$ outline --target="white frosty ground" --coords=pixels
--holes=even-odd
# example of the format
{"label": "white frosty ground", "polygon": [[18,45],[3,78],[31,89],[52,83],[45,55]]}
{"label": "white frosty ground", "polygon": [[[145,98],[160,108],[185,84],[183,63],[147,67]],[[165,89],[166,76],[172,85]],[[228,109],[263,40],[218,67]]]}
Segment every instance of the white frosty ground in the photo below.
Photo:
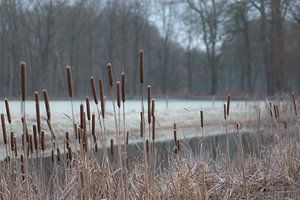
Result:
{"label": "white frosty ground", "polygon": [[[223,106],[226,101],[213,101],[179,100],[170,100],[168,103],[168,108],[166,108],[166,102],[162,100],[156,100],[156,139],[159,140],[171,139],[173,136],[173,124],[176,123],[177,127],[178,138],[188,138],[197,135],[202,135],[202,131],[200,127],[200,110],[204,111],[204,126],[203,135],[221,134],[225,132],[225,122],[223,116]],[[231,101],[230,118],[228,125],[228,131],[234,131],[234,123],[240,121],[244,131],[248,131],[251,123],[254,127],[258,120],[258,115],[257,108],[264,109],[266,104],[264,101],[254,101],[250,102],[240,101]],[[72,132],[72,122],[70,118],[72,114],[72,109],[70,101],[50,101],[52,117],[52,122],[53,128],[58,139],[62,142],[62,138],[66,131]],[[130,142],[136,142],[140,141],[140,120],[141,102],[136,100],[130,100],[125,103],[126,116],[126,131],[130,131]],[[22,134],[21,114],[21,103],[13,100],[10,104],[13,120],[12,131],[19,136]],[[115,137],[116,132],[112,102],[107,100],[106,106],[105,129],[109,139]],[[26,103],[26,115],[28,128],[31,133],[32,125],[36,123],[35,118],[35,104],[32,100]],[[42,127],[46,134],[48,134],[47,138],[50,138],[49,130],[45,120],[46,114],[43,102],[41,102],[40,106],[43,125]],[[76,122],[79,122],[79,113],[80,101],[74,101],[74,106]],[[5,114],[5,109],[4,102],[0,102],[0,112]],[[91,100],[92,112],[97,113],[97,108]],[[121,110],[121,130],[123,130],[123,124],[122,107]],[[146,123],[146,127],[148,127],[147,120],[147,114],[145,113]],[[145,101],[145,112],[147,111],[147,106]],[[3,145],[3,139],[1,133],[1,142]],[[99,131],[99,125],[97,122],[97,130]],[[145,132],[148,137],[147,128]],[[81,102],[85,105],[85,101]]]}

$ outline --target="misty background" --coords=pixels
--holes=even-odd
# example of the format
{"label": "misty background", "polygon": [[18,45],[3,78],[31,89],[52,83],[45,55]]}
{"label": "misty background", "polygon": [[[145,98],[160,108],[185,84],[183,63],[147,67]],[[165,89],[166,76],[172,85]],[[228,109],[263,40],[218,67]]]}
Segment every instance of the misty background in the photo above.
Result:
{"label": "misty background", "polygon": [[62,98],[67,96],[65,68],[69,64],[73,69],[75,95],[79,98],[91,94],[89,78],[93,76],[97,78],[101,75],[107,80],[107,63],[111,62],[113,66],[115,81],[124,68],[127,76],[127,92],[132,98],[140,93],[138,51],[143,48],[145,55],[145,80],[150,81],[156,95],[180,97],[188,97],[212,95],[221,95],[227,93],[273,95],[280,92],[300,91],[300,2],[295,0],[173,0],[61,0],[0,0],[0,96],[18,97],[20,93],[20,60],[27,63],[28,95],[47,87],[51,97]]}

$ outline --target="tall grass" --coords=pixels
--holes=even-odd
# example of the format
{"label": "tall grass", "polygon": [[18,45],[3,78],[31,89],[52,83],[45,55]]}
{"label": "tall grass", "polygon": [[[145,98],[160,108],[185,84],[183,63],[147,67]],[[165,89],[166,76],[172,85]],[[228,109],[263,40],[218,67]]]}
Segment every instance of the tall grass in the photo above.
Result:
{"label": "tall grass", "polygon": [[[72,109],[71,117],[73,134],[67,130],[60,134],[53,125],[50,104],[49,95],[46,89],[42,91],[45,104],[46,116],[41,116],[39,93],[34,92],[35,108],[35,116],[32,128],[27,126],[27,122],[25,106],[26,96],[26,64],[21,62],[21,78],[22,140],[14,130],[13,124],[18,122],[12,115],[7,97],[5,101],[6,115],[0,114],[4,149],[6,149],[6,158],[0,165],[1,169],[0,178],[0,199],[273,199],[296,198],[299,191],[300,177],[300,159],[299,118],[297,114],[298,102],[294,92],[284,104],[276,102],[266,102],[266,109],[262,110],[258,109],[257,132],[250,133],[255,135],[256,141],[243,141],[243,123],[231,121],[232,110],[231,101],[233,96],[229,95],[221,113],[220,124],[224,125],[226,137],[223,149],[214,149],[218,156],[212,156],[210,149],[217,148],[218,144],[214,143],[211,147],[208,141],[207,116],[204,109],[200,111],[200,121],[198,125],[202,147],[200,154],[196,153],[189,143],[189,138],[181,139],[178,134],[182,134],[181,123],[170,122],[173,126],[173,138],[170,143],[172,149],[161,152],[160,144],[157,140],[160,136],[159,117],[155,99],[152,93],[152,86],[148,83],[147,90],[147,117],[148,127],[145,127],[143,88],[144,84],[144,51],[139,50],[141,97],[141,108],[139,115],[141,146],[139,153],[133,152],[129,149],[136,145],[131,140],[131,136],[126,127],[130,121],[126,122],[126,87],[127,81],[125,71],[120,75],[118,80],[114,82],[112,63],[107,64],[109,93],[113,102],[115,125],[115,133],[109,134],[106,130],[105,123],[107,118],[104,79],[100,78],[98,91],[93,77],[90,78],[91,90],[94,102],[90,100],[88,95],[79,108],[80,118],[76,119],[73,101],[74,95],[72,69],[69,65],[66,68],[68,95]],[[245,143],[252,147],[256,143],[256,153],[247,153]],[[261,133],[268,139],[268,144],[262,147],[260,139]],[[235,125],[235,133],[229,133],[228,128]],[[237,148],[237,152],[232,153],[232,141]],[[166,153],[168,159],[160,160],[160,155]],[[93,102],[98,112],[94,114],[91,107]],[[98,106],[98,94],[100,98],[100,110]],[[95,126],[98,120],[100,126]],[[48,126],[43,126],[44,120]],[[116,104],[115,108],[115,91],[116,93]],[[7,122],[10,128],[8,133]],[[133,153],[139,156],[132,157]],[[117,134],[117,140],[113,137]]]}

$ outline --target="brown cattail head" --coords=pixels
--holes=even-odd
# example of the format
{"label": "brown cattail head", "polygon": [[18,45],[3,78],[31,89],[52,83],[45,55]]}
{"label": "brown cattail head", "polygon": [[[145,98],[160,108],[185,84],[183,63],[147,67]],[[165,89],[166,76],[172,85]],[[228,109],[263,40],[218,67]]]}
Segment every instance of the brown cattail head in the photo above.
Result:
{"label": "brown cattail head", "polygon": [[1,114],[1,121],[2,127],[3,137],[4,143],[6,146],[7,142],[7,136],[6,129],[5,118],[4,114]]}
{"label": "brown cattail head", "polygon": [[11,135],[10,139],[11,147],[11,151],[14,151],[14,140],[13,142],[14,138],[14,134],[12,131],[11,133],[10,137]]}
{"label": "brown cattail head", "polygon": [[139,53],[140,68],[140,83],[143,84],[144,82],[144,51],[142,50],[140,50]]}
{"label": "brown cattail head", "polygon": [[203,111],[200,111],[200,115],[201,127],[202,129],[204,127],[203,116]]}
{"label": "brown cattail head", "polygon": [[287,129],[287,121],[285,121],[284,124],[284,129]]}
{"label": "brown cattail head", "polygon": [[176,142],[176,153],[178,154],[180,150],[180,141],[178,139]]}
{"label": "brown cattail head", "polygon": [[59,163],[61,159],[60,158],[60,150],[61,149],[57,148],[57,160]]}
{"label": "brown cattail head", "polygon": [[174,134],[174,141],[176,145],[177,139],[177,127],[175,122],[173,126]]}
{"label": "brown cattail head", "polygon": [[90,78],[90,79],[92,91],[94,99],[96,105],[98,105],[98,102],[96,90],[95,82],[93,77]]}
{"label": "brown cattail head", "polygon": [[54,162],[54,152],[55,151],[51,150],[51,158],[53,164]]}
{"label": "brown cattail head", "polygon": [[151,113],[152,117],[155,117],[155,100],[156,99],[152,98],[151,103],[151,109],[152,107],[151,111],[153,111]]}
{"label": "brown cattail head", "polygon": [[118,81],[116,82],[117,94],[117,105],[120,109],[121,103],[121,90],[120,81]]}
{"label": "brown cattail head", "polygon": [[269,108],[270,116],[273,117],[272,107],[272,103],[270,101],[269,104]]}
{"label": "brown cattail head", "polygon": [[121,89],[122,94],[122,101],[124,104],[126,97],[126,75],[124,71],[121,75],[121,82],[122,86],[121,84],[122,90]]}
{"label": "brown cattail head", "polygon": [[69,97],[73,97],[73,81],[72,74],[72,70],[70,66],[67,66],[66,69],[67,73],[68,85],[68,91]]}
{"label": "brown cattail head", "polygon": [[33,141],[31,133],[29,136],[29,146],[31,154],[33,154]]}
{"label": "brown cattail head", "polygon": [[278,118],[277,114],[276,105],[273,105],[274,114],[275,118]]}
{"label": "brown cattail head", "polygon": [[40,142],[41,146],[41,150],[44,151],[45,149],[45,138],[44,131],[42,131],[41,134],[40,138],[41,136],[40,140],[42,140]]}
{"label": "brown cattail head", "polygon": [[78,131],[77,124],[74,124],[74,130],[75,138],[77,141],[78,137]]}
{"label": "brown cattail head", "polygon": [[276,111],[278,119],[280,117],[279,112],[279,106],[276,106]]}
{"label": "brown cattail head", "polygon": [[96,142],[94,148],[95,146],[95,152],[98,152],[98,144]]}
{"label": "brown cattail head", "polygon": [[9,103],[7,98],[5,98],[5,103],[7,118],[10,125],[12,120],[11,118],[11,115]]}
{"label": "brown cattail head", "polygon": [[127,132],[126,136],[126,140],[125,144],[128,145],[129,139],[129,132]]}
{"label": "brown cattail head", "polygon": [[150,152],[149,151],[149,141],[150,140],[146,139],[146,153]]}
{"label": "brown cattail head", "polygon": [[226,104],[224,104],[224,105],[224,120],[227,120],[227,114],[226,111],[227,113],[226,109],[227,111]]}
{"label": "brown cattail head", "polygon": [[144,123],[143,116],[143,112],[140,112],[140,131],[141,139],[143,137],[144,133]]}
{"label": "brown cattail head", "polygon": [[107,64],[108,74],[109,82],[111,89],[113,86],[113,77],[112,64],[110,63]]}
{"label": "brown cattail head", "polygon": [[113,155],[114,151],[113,152],[114,148],[114,142],[112,138],[111,140],[111,155]]}
{"label": "brown cattail head", "polygon": [[65,141],[66,147],[68,150],[70,146],[69,145],[69,132],[66,132],[65,137]]}
{"label": "brown cattail head", "polygon": [[86,98],[86,106],[87,114],[86,112],[87,116],[87,118],[90,122],[91,118],[90,104],[90,102],[88,95]]}
{"label": "brown cattail head", "polygon": [[35,100],[36,114],[37,128],[39,135],[41,132],[41,122],[40,113],[39,98],[39,93],[37,92],[35,92]]}
{"label": "brown cattail head", "polygon": [[154,115],[152,118],[152,139],[154,142],[155,138],[155,132],[156,122],[156,118]]}
{"label": "brown cattail head", "polygon": [[92,114],[92,135],[95,136],[95,124],[96,126],[95,122],[96,124],[95,118],[95,114]]}
{"label": "brown cattail head", "polygon": [[148,122],[150,125],[151,121],[151,85],[148,85],[147,88],[148,104]]}
{"label": "brown cattail head", "polygon": [[26,66],[25,62],[21,62],[20,64],[21,70],[21,85],[22,93],[21,91],[22,95],[22,101],[25,101],[26,97]]}
{"label": "brown cattail head", "polygon": [[226,111],[227,115],[228,116],[229,116],[230,108],[231,95],[228,95],[227,100],[227,113]]}
{"label": "brown cattail head", "polygon": [[84,113],[84,105],[82,104],[80,104],[80,126],[83,130],[84,128],[84,116],[85,118]]}
{"label": "brown cattail head", "polygon": [[240,124],[240,122],[237,122],[236,125],[236,130],[239,131],[241,127]]}
{"label": "brown cattail head", "polygon": [[51,115],[50,106],[48,93],[46,89],[45,90],[44,88],[43,93],[45,104],[47,116],[47,118],[50,122],[51,118]]}
{"label": "brown cattail head", "polygon": [[101,109],[102,116],[104,119],[105,115],[105,105],[104,90],[103,79],[101,78],[100,77],[99,82],[100,91]]}
{"label": "brown cattail head", "polygon": [[34,148],[37,152],[38,146],[37,131],[37,129],[35,125],[33,125],[33,136],[34,144]]}
{"label": "brown cattail head", "polygon": [[297,117],[297,107],[295,95],[296,94],[292,93],[292,98],[294,109],[295,114]]}
{"label": "brown cattail head", "polygon": [[17,151],[18,153],[17,147],[17,143],[16,136],[14,136],[13,139],[14,148],[13,148],[15,152],[15,157],[19,156],[18,155]]}

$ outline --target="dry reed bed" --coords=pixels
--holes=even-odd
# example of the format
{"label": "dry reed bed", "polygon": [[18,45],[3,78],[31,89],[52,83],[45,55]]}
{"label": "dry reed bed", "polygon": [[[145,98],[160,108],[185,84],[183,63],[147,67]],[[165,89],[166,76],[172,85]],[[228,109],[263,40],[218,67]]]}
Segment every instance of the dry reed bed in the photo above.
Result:
{"label": "dry reed bed", "polygon": [[[178,134],[180,130],[176,124],[173,125],[174,147],[166,161],[168,167],[160,167],[162,163],[157,163],[158,152],[156,146],[157,122],[155,108],[155,100],[152,96],[151,84],[147,85],[146,99],[144,104],[144,51],[139,51],[141,99],[140,126],[140,136],[143,144],[138,157],[133,161],[129,162],[127,149],[131,134],[126,130],[126,73],[122,73],[115,83],[112,65],[108,63],[107,68],[109,89],[107,94],[112,100],[114,115],[116,138],[111,138],[106,129],[106,121],[105,84],[101,76],[97,85],[93,76],[90,80],[93,101],[88,96],[80,107],[80,120],[76,120],[73,102],[74,94],[72,72],[72,68],[67,65],[66,70],[68,95],[72,109],[70,116],[72,123],[72,131],[66,132],[63,138],[57,137],[56,131],[53,127],[49,96],[47,90],[42,91],[47,113],[46,119],[47,129],[42,128],[41,124],[39,92],[35,92],[36,112],[36,119],[32,129],[28,127],[26,116],[26,65],[23,61],[20,66],[21,70],[21,80],[22,138],[17,138],[11,123],[12,122],[8,99],[5,100],[6,114],[1,114],[3,141],[6,151],[6,159],[1,163],[0,188],[1,199],[176,199],[271,199],[296,198],[299,192],[300,176],[300,150],[298,104],[295,94],[285,97],[286,102],[282,105],[276,101],[269,102],[266,98],[266,111],[258,111],[259,115],[256,135],[265,134],[269,136],[268,146],[261,146],[258,140],[250,142],[255,143],[257,150],[249,154],[244,151],[242,140],[243,126],[238,120],[234,124],[234,139],[238,148],[234,160],[229,154],[228,129],[232,127],[230,111],[231,96],[229,94],[223,111],[224,117],[223,121],[227,146],[225,151],[218,151],[218,146],[214,146],[218,155],[213,159],[207,150],[204,136],[199,144],[201,151],[201,156],[194,154],[185,140],[178,140]],[[205,111],[200,111],[197,117],[199,121],[199,131],[203,137],[206,128]],[[97,113],[91,113],[90,105],[92,101],[97,107]],[[51,144],[45,144],[45,132],[49,132]],[[52,152],[50,158],[45,158],[45,150]],[[61,142],[63,147],[57,146]],[[46,170],[50,168],[52,172]]]}

